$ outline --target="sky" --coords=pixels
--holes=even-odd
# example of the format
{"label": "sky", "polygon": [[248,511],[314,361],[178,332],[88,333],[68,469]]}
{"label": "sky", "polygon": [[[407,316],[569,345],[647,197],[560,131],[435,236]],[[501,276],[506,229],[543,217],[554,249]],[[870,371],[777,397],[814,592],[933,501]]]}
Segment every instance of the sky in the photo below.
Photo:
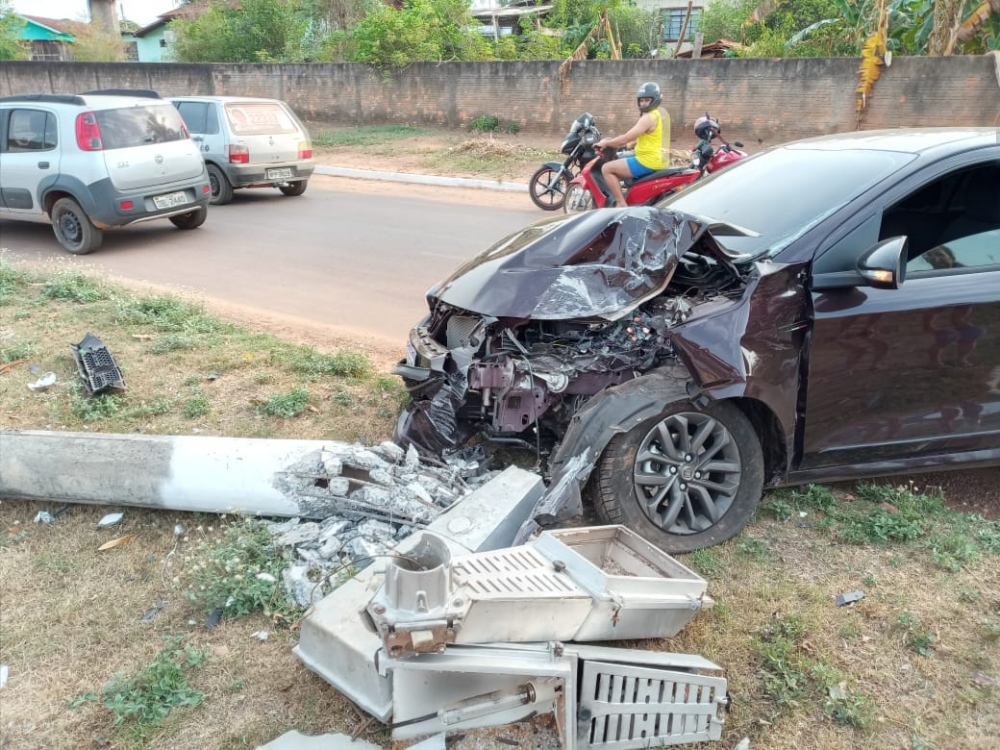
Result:
{"label": "sky", "polygon": [[[84,20],[88,18],[88,0],[12,0],[11,5],[16,12],[43,17],[59,19]],[[117,0],[118,4],[119,17],[145,25],[156,19],[158,15],[174,7],[174,0]]]}

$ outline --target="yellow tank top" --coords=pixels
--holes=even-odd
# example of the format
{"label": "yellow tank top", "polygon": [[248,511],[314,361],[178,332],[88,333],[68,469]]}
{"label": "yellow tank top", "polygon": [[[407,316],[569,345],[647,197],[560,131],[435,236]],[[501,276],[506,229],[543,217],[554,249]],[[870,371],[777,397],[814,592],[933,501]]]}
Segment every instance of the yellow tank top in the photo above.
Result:
{"label": "yellow tank top", "polygon": [[643,133],[636,139],[635,158],[645,167],[656,170],[666,168],[669,164],[670,124],[669,115],[664,115],[660,109],[655,109],[649,113],[654,119],[656,124],[654,130],[650,133]]}

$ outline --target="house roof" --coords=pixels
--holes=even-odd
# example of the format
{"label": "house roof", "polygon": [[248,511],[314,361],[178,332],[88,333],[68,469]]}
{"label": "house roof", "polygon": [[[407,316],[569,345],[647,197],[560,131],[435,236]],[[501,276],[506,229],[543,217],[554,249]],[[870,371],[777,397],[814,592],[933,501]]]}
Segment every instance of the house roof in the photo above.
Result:
{"label": "house roof", "polygon": [[540,15],[545,14],[553,8],[550,4],[527,7],[507,7],[477,10],[470,13],[475,19],[509,18],[527,15]]}
{"label": "house roof", "polygon": [[73,34],[71,29],[73,22],[68,19],[56,19],[31,15],[21,14],[17,14],[29,23],[33,24],[51,32],[55,35],[65,37],[65,41],[73,41]]}
{"label": "house roof", "polygon": [[[716,41],[708,44],[703,44],[701,50],[701,59],[723,57],[728,51],[744,49],[744,45],[725,39],[720,39]],[[683,59],[693,57],[693,48],[679,53],[674,57]]]}
{"label": "house roof", "polygon": [[174,20],[182,19],[189,20],[197,18],[211,6],[224,4],[237,5],[239,0],[191,0],[193,1],[160,14],[156,20],[134,32],[134,36],[141,38]]}

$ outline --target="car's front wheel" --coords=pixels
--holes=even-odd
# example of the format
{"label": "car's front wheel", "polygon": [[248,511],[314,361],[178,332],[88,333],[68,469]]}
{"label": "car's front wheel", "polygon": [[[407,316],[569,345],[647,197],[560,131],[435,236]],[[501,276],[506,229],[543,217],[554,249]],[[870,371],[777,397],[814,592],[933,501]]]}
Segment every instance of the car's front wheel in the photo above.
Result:
{"label": "car's front wheel", "polygon": [[306,191],[307,185],[307,180],[301,180],[280,185],[279,184],[279,189],[285,196],[297,196],[301,195]]}
{"label": "car's front wheel", "polygon": [[65,196],[56,201],[51,209],[50,216],[55,236],[64,249],[73,254],[86,254],[101,246],[103,239],[103,232],[92,224],[88,216],[74,199]]}
{"label": "car's front wheel", "polygon": [[669,553],[689,552],[724,542],[740,532],[751,516],[763,489],[763,461],[760,442],[748,418],[733,404],[712,401],[702,408],[686,400],[669,404],[661,414],[612,439],[602,455],[585,489],[603,522],[623,524]]}
{"label": "car's front wheel", "polygon": [[206,221],[208,210],[206,206],[201,206],[197,209],[190,212],[170,217],[170,221],[177,227],[181,229],[194,229],[201,226]]}

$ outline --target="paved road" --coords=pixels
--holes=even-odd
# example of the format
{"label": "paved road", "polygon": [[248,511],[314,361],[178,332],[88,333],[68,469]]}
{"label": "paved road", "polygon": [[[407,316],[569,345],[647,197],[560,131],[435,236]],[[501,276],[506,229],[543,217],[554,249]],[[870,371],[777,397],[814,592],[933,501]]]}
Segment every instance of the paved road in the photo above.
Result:
{"label": "paved road", "polygon": [[72,257],[59,248],[48,225],[0,222],[0,242],[16,259],[51,260],[94,266],[117,276],[160,285],[177,285],[225,302],[291,316],[365,335],[383,337],[400,345],[411,325],[426,311],[424,292],[460,264],[502,237],[546,215],[532,206],[526,195],[503,199],[452,189],[414,187],[387,189],[349,180],[314,178],[305,196],[288,199],[275,190],[238,191],[231,205],[212,208],[207,223],[196,231],[181,232],[164,220],[106,233],[103,247],[88,256]]}

